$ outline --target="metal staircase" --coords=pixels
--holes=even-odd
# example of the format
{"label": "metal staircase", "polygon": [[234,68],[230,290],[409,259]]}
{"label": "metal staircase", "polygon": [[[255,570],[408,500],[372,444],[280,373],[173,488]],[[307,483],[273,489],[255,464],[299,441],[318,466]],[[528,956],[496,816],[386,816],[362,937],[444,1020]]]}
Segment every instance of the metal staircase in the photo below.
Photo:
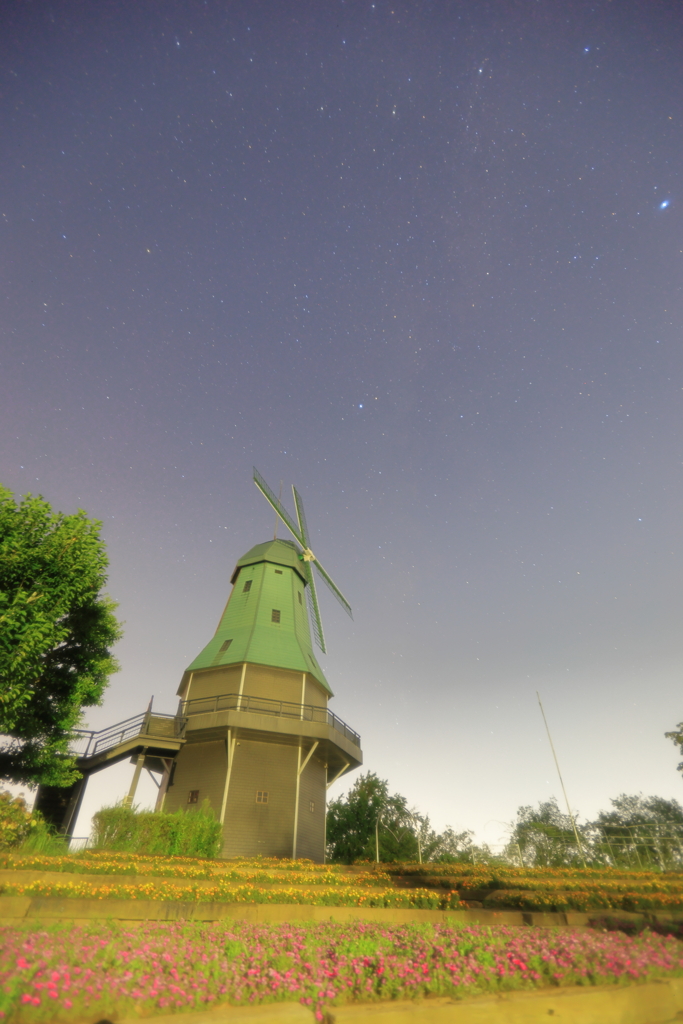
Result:
{"label": "metal staircase", "polygon": [[89,773],[139,753],[145,748],[149,757],[174,757],[184,742],[183,735],[185,720],[177,716],[154,713],[150,710],[101,730],[74,730],[71,752],[76,755],[79,771]]}

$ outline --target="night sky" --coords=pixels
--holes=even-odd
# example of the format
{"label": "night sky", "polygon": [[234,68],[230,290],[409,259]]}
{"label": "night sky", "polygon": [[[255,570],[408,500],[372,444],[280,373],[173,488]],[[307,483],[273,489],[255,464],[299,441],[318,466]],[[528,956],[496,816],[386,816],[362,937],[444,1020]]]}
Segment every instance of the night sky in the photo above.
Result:
{"label": "night sky", "polygon": [[[441,827],[470,828],[495,845],[518,806],[561,794],[536,697],[541,693],[572,806],[588,819],[621,792],[683,798],[677,751],[662,734],[683,719],[681,402],[683,398],[683,20],[678,2],[535,0],[389,2],[297,0],[6,3],[0,6],[1,480],[17,493],[41,493],[62,512],[81,508],[102,521],[110,558],[109,590],[125,623],[118,674],[86,722],[98,729],[153,706],[173,713],[181,673],[214,633],[237,558],[273,534],[274,516],[250,479],[254,464],[290,507],[292,482],[304,496],[313,549],[355,609],[352,623],[323,587],[320,596],[329,654],[320,658],[336,696],[330,707],[362,735],[365,763]],[[134,769],[128,763],[96,777],[76,831],[85,836],[91,811],[124,796]],[[149,778],[138,792],[144,805],[156,793]]]}

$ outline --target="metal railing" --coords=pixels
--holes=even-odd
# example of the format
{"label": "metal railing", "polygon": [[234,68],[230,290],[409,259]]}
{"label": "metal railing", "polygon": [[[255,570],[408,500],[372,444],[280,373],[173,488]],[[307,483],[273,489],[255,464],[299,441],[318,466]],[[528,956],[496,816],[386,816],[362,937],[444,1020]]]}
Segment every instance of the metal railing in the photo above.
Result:
{"label": "metal railing", "polygon": [[272,715],[329,725],[356,745],[360,747],[360,736],[326,707],[230,693],[204,698],[198,698],[179,702],[179,717],[186,718],[200,714],[215,713],[219,711],[238,711]]}
{"label": "metal railing", "polygon": [[[177,716],[154,713],[147,711],[118,723],[106,729],[98,730],[74,730],[70,751],[80,758],[91,757],[98,753],[103,753],[138,735],[165,737],[180,735],[183,723]],[[154,728],[158,719],[165,723],[174,723],[171,729]]]}

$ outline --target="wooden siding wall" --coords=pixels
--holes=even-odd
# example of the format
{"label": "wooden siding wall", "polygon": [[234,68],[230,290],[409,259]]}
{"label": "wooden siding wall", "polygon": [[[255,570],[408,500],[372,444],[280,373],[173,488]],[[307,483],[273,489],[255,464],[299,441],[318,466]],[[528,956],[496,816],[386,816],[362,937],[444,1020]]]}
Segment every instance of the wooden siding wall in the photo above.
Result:
{"label": "wooden siding wall", "polygon": [[306,681],[305,698],[304,703],[319,706],[326,707],[329,697],[327,693],[322,688],[318,682],[312,676],[307,675]]}
{"label": "wooden siding wall", "polygon": [[244,694],[271,699],[300,703],[301,699],[303,673],[289,670],[281,670],[271,667],[248,664],[244,684]]}
{"label": "wooden siding wall", "polygon": [[238,692],[240,683],[242,665],[233,666],[214,669],[201,670],[194,672],[189,696],[190,701],[196,698],[202,698]]}
{"label": "wooden siding wall", "polygon": [[[235,751],[225,818],[223,857],[262,855],[266,856],[291,857],[292,851],[297,762],[297,746],[238,739]],[[256,790],[268,791],[268,804],[256,804]]]}
{"label": "wooden siding wall", "polygon": [[167,791],[163,811],[172,813],[179,809],[188,809],[188,793],[193,790],[199,790],[199,807],[204,799],[208,799],[217,817],[220,815],[224,784],[227,770],[227,746],[225,740],[203,742],[187,742],[177,755],[173,784]]}
{"label": "wooden siding wall", "polygon": [[[297,857],[308,858],[316,862],[322,862],[324,858],[324,846],[326,795],[326,771],[324,763],[313,755],[301,776],[297,844]],[[306,757],[307,747],[302,748],[302,760]],[[314,811],[309,810],[312,801],[314,805]]]}

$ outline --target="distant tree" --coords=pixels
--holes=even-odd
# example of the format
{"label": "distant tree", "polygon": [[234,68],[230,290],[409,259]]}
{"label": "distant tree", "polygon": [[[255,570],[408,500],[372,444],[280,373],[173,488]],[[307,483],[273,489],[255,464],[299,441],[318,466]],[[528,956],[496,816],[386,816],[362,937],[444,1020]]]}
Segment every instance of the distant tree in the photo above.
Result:
{"label": "distant tree", "polygon": [[[468,862],[481,860],[483,855],[482,848],[475,846],[472,841],[473,831],[467,830],[457,833],[449,826],[440,834],[428,831],[424,839],[422,845],[424,860],[444,863]],[[424,820],[429,827],[429,818]]]}
{"label": "distant tree", "polygon": [[522,806],[518,808],[516,821],[512,823],[510,839],[506,852],[508,858],[513,859],[521,854],[522,860],[526,866],[560,866],[571,863],[580,859],[580,852],[577,846],[570,816],[561,812],[554,797],[547,801],[539,803],[538,807]]}
{"label": "distant tree", "polygon": [[44,498],[28,495],[18,504],[10,491],[0,485],[0,777],[19,783],[65,786],[80,777],[68,752],[70,731],[79,724],[83,707],[99,704],[110,674],[118,667],[109,650],[122,634],[111,600],[101,593],[106,580],[107,557],[99,532],[101,524],[88,518],[82,510],[70,516],[54,512]]}
{"label": "distant tree", "polygon": [[683,862],[683,808],[678,801],[657,797],[631,796],[623,794],[610,801],[613,806],[613,810],[599,812],[597,819],[587,826],[594,855],[613,864],[626,864],[633,867],[649,868],[656,866],[661,868],[680,867]]}
{"label": "distant tree", "polygon": [[[679,747],[679,751],[683,756],[683,721],[676,726],[676,730],[664,733],[665,737],[671,740],[675,745]],[[683,760],[677,766],[678,772],[683,772]]]}
{"label": "distant tree", "polygon": [[371,772],[360,776],[346,796],[331,802],[328,807],[327,820],[327,856],[329,860],[344,863],[376,859],[376,841],[378,835],[380,861],[384,863],[416,861],[421,853],[423,862],[471,860],[471,831],[456,833],[449,827],[440,835],[432,829],[429,818],[410,808],[405,797],[389,793],[388,782]]}
{"label": "distant tree", "polygon": [[329,803],[327,814],[327,856],[329,860],[348,864],[361,860],[374,860],[377,819],[381,816],[380,839],[380,861],[411,859],[416,855],[417,843],[413,834],[406,826],[407,801],[402,796],[390,796],[387,781],[380,779],[374,772],[360,775],[347,795]]}

